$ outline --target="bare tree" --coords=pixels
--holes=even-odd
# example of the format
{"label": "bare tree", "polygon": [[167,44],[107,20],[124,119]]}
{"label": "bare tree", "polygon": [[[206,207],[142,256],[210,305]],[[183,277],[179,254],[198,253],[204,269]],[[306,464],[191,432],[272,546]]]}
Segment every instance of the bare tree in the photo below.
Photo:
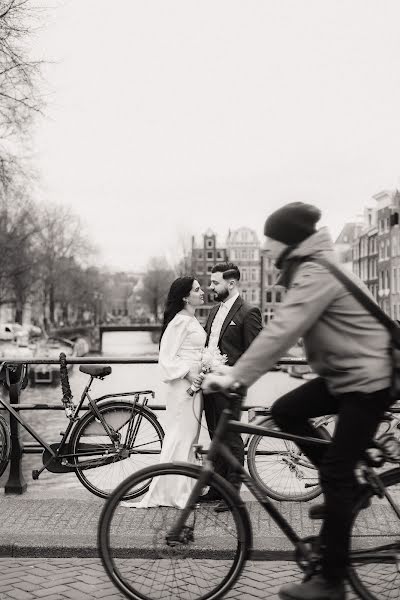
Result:
{"label": "bare tree", "polygon": [[33,59],[30,55],[29,42],[33,33],[39,24],[43,9],[36,5],[34,0],[0,0],[0,197],[9,200],[22,195],[27,196],[34,176],[30,160],[28,143],[34,118],[42,111],[44,104],[41,92],[41,61]]}
{"label": "bare tree", "polygon": [[143,300],[148,306],[156,322],[159,321],[161,310],[164,305],[170,286],[175,277],[175,273],[169,266],[165,259],[161,257],[155,257],[150,260],[147,271],[143,278],[143,291],[142,296]]}
{"label": "bare tree", "polygon": [[52,204],[43,206],[39,210],[41,227],[39,234],[40,244],[41,267],[44,295],[44,304],[49,306],[50,323],[54,324],[55,304],[57,300],[57,288],[62,289],[63,282],[68,273],[72,262],[77,261],[83,263],[94,250],[84,233],[80,219],[71,210],[68,206]]}
{"label": "bare tree", "polygon": [[25,135],[34,115],[40,111],[43,103],[38,91],[38,84],[41,62],[30,58],[27,51],[27,43],[38,21],[40,10],[31,0],[0,0],[0,138],[5,139],[15,135]]}
{"label": "bare tree", "polygon": [[39,228],[36,219],[36,212],[35,205],[24,197],[16,194],[12,202],[0,196],[0,254],[2,258],[0,262],[0,303],[13,302],[16,307],[16,320],[22,323],[23,308],[26,302],[30,297],[37,284],[39,267],[38,262],[37,235]]}

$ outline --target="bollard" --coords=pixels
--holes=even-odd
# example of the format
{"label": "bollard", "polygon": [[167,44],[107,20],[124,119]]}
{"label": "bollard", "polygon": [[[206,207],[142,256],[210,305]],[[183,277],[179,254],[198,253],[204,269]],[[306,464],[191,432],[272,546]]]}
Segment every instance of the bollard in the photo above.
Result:
{"label": "bollard", "polygon": [[[22,472],[22,454],[23,448],[20,442],[19,433],[19,422],[10,414],[11,448],[10,467],[8,480],[4,487],[5,494],[23,494],[27,488],[27,484],[24,479]],[[5,384],[9,391],[10,404],[19,404],[19,399],[20,391],[26,384],[26,379],[27,369],[25,364],[19,365],[7,365],[6,379]]]}

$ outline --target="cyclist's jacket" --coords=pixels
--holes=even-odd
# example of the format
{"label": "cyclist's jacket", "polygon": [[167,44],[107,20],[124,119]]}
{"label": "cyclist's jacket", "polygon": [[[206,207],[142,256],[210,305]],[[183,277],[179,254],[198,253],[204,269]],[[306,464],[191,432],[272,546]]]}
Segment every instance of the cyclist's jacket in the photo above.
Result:
{"label": "cyclist's jacket", "polygon": [[[262,375],[271,369],[275,364],[299,338],[303,337],[307,359],[313,370],[325,379],[328,387],[332,393],[341,394],[357,391],[368,393],[389,387],[392,369],[390,354],[390,339],[387,331],[323,265],[307,261],[307,257],[320,256],[338,264],[330,234],[326,228],[322,228],[298,245],[287,257],[283,269],[283,274],[291,274],[285,299],[276,310],[275,316],[269,322],[232,369],[233,378],[247,386],[252,384]],[[370,296],[368,289],[353,273],[345,272]]]}

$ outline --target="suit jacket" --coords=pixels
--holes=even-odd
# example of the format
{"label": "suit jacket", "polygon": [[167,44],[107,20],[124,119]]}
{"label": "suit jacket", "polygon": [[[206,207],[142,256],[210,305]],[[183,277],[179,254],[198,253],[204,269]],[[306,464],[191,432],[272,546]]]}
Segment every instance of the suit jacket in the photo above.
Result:
{"label": "suit jacket", "polygon": [[[218,346],[222,354],[226,354],[228,358],[227,365],[233,366],[240,357],[250,345],[255,338],[262,329],[261,311],[257,308],[248,304],[239,296],[229,311],[227,316],[223,323],[219,337]],[[207,334],[206,345],[208,345],[212,324],[219,308],[219,304],[211,309],[205,328]]]}

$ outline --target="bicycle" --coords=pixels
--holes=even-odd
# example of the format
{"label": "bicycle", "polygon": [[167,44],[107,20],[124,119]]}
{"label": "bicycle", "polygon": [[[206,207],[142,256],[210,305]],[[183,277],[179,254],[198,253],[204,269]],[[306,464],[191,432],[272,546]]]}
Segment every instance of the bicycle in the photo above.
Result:
{"label": "bicycle", "polygon": [[[234,488],[225,480],[213,471],[212,462],[217,452],[239,472],[241,480],[295,548],[295,560],[307,577],[317,571],[320,563],[318,537],[300,538],[256,480],[249,475],[221,441],[228,429],[243,433],[314,444],[330,444],[328,440],[297,436],[230,420],[231,413],[227,409],[222,415],[203,466],[181,463],[161,464],[141,470],[122,482],[105,503],[100,518],[98,530],[98,546],[102,562],[111,580],[126,597],[135,600],[215,600],[224,596],[237,581],[252,550],[252,530],[248,510]],[[393,499],[393,488],[400,483],[400,466],[378,475],[373,467],[387,462],[400,462],[400,444],[389,434],[367,458],[362,468],[364,484],[354,509],[348,577],[355,591],[365,600],[387,600],[397,594],[400,582],[400,504]],[[169,507],[156,507],[145,511],[122,508],[120,502],[130,489],[139,485],[150,477],[169,477],[172,485],[186,484],[192,488],[186,506],[179,510]],[[210,504],[198,504],[197,500],[207,486],[213,486],[228,506],[228,511],[217,515]],[[389,511],[391,519],[387,530],[378,534],[377,516],[370,516],[376,506],[373,502],[369,508],[361,511],[367,500],[378,498],[378,520]],[[376,529],[364,539],[362,526],[365,522]]]}
{"label": "bicycle", "polygon": [[[264,490],[267,495],[277,501],[292,501],[299,502],[308,501],[317,497],[322,492],[319,482],[317,469],[294,443],[283,439],[267,438],[260,435],[248,436],[245,443],[248,447],[247,458],[247,467],[252,476]],[[376,436],[377,440],[384,435],[393,434],[400,442],[400,406],[394,406],[386,414],[380,425]],[[249,423],[257,419],[256,424],[263,427],[272,428],[277,428],[270,414],[270,409],[261,407],[249,410]],[[335,415],[329,415],[312,420],[314,424],[324,439],[331,439],[335,424]]]}
{"label": "bicycle", "polygon": [[[130,474],[142,468],[156,455],[160,453],[164,436],[163,429],[154,413],[147,406],[149,397],[154,398],[154,392],[149,390],[109,394],[96,399],[92,398],[89,393],[94,379],[102,380],[113,372],[111,367],[104,365],[80,365],[80,371],[90,376],[78,404],[74,404],[68,378],[65,353],[60,354],[60,376],[63,393],[62,402],[69,422],[65,431],[61,433],[61,441],[56,443],[47,443],[4,398],[0,397],[0,403],[39,444],[43,449],[42,459],[43,467],[32,471],[32,478],[36,481],[44,470],[54,473],[74,472],[81,483],[92,493],[106,499],[116,486]],[[5,420],[0,418],[0,476],[5,470],[9,461],[11,446],[10,430]],[[132,499],[147,491],[151,480],[142,482],[138,488],[130,491],[126,498]],[[78,416],[86,399],[89,404],[88,409],[82,416]],[[3,362],[0,367],[0,373],[7,363]]]}

